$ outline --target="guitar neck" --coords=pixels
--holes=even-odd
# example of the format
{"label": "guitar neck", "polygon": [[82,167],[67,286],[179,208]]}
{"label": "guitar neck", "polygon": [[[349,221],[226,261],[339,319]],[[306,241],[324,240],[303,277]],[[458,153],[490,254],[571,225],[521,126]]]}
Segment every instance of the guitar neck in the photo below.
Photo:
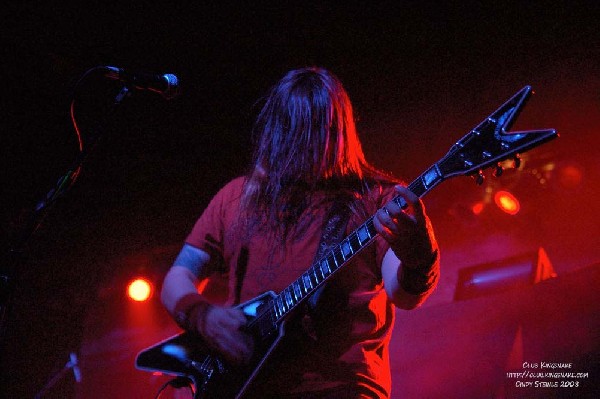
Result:
{"label": "guitar neck", "polygon": [[[297,279],[277,295],[270,301],[271,307],[268,311],[275,322],[279,322],[283,319],[295,308],[321,286],[334,274],[343,267],[348,264],[351,259],[374,240],[377,235],[372,216],[330,250]],[[442,176],[436,163],[410,184],[408,188],[420,198],[443,180]],[[407,204],[401,196],[395,196],[392,200],[400,207],[405,208]]]}

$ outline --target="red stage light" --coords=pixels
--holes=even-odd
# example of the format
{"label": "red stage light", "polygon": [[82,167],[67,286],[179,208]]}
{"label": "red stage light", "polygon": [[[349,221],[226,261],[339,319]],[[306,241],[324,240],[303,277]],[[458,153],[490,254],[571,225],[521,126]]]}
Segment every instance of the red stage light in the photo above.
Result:
{"label": "red stage light", "polygon": [[483,202],[478,202],[474,204],[471,209],[474,215],[480,215],[482,212],[485,206]]}
{"label": "red stage light", "polygon": [[152,294],[152,284],[147,280],[143,278],[137,278],[129,283],[127,290],[127,294],[130,299],[140,302],[148,300]]}
{"label": "red stage light", "polygon": [[518,200],[514,195],[507,191],[497,191],[494,196],[494,200],[497,206],[504,212],[511,215],[514,215],[518,213],[520,209],[520,204]]}

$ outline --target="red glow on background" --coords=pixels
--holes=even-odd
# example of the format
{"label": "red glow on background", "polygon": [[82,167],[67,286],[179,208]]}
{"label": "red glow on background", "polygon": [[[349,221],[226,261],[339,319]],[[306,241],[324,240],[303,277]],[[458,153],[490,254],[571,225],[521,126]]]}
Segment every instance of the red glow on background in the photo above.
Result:
{"label": "red glow on background", "polygon": [[147,280],[143,278],[138,278],[129,283],[127,289],[127,294],[130,299],[140,302],[148,300],[151,296],[152,292],[152,287],[151,283]]}
{"label": "red glow on background", "polygon": [[497,206],[503,211],[508,214],[513,215],[517,214],[520,209],[520,204],[517,198],[508,191],[498,191],[494,196],[494,200]]}
{"label": "red glow on background", "polygon": [[581,183],[583,179],[583,172],[581,168],[575,165],[567,165],[560,170],[559,175],[559,179],[560,183],[563,187],[572,189],[578,187]]}
{"label": "red glow on background", "polygon": [[482,202],[478,202],[472,206],[472,211],[474,215],[480,215],[484,208],[484,203]]}

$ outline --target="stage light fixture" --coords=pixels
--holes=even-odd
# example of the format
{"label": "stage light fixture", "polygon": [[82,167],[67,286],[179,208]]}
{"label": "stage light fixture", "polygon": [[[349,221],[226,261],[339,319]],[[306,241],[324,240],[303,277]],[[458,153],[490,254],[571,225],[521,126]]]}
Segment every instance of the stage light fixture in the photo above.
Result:
{"label": "stage light fixture", "polygon": [[485,207],[485,203],[484,205],[483,201],[481,201],[474,204],[471,209],[473,214],[477,216],[481,214]]}
{"label": "stage light fixture", "polygon": [[515,215],[519,212],[520,208],[520,203],[516,197],[511,193],[507,191],[502,190],[494,193],[494,201],[497,206],[504,212],[511,215]]}
{"label": "stage light fixture", "polygon": [[139,277],[133,280],[128,284],[127,289],[127,294],[130,299],[134,301],[141,302],[148,300],[152,295],[152,291],[153,291],[151,282],[144,278]]}
{"label": "stage light fixture", "polygon": [[540,246],[537,251],[533,251],[486,263],[459,269],[458,274],[458,280],[455,292],[454,300],[463,300],[500,293],[515,289],[524,288],[548,279],[556,277],[556,273],[545,250]]}

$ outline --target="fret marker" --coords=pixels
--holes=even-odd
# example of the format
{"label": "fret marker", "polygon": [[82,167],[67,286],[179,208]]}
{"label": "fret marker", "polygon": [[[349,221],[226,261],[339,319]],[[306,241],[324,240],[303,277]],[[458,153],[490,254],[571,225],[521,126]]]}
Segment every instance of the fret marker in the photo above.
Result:
{"label": "fret marker", "polygon": [[357,232],[359,240],[361,244],[361,245],[370,239],[370,236],[367,229],[365,225],[362,225]]}
{"label": "fret marker", "polygon": [[313,288],[312,282],[311,281],[310,276],[308,273],[304,273],[306,274],[303,274],[304,285],[306,289],[307,294],[309,290]]}
{"label": "fret marker", "polygon": [[326,259],[322,261],[320,265],[321,266],[321,270],[324,277],[329,274],[331,273],[331,271]]}
{"label": "fret marker", "polygon": [[352,255],[353,252],[348,240],[344,240],[341,245],[342,251],[343,254],[345,259]]}
{"label": "fret marker", "polygon": [[285,313],[286,308],[280,295],[278,295],[277,300],[277,308],[278,308],[280,313],[282,314]]}
{"label": "fret marker", "polygon": [[301,290],[300,292],[300,287],[298,282],[294,282],[293,284],[294,294],[296,298],[297,302],[298,301],[302,298]]}
{"label": "fret marker", "polygon": [[422,176],[422,181],[425,187],[425,188],[429,188],[437,182],[441,176],[441,174],[436,163],[427,170]]}

